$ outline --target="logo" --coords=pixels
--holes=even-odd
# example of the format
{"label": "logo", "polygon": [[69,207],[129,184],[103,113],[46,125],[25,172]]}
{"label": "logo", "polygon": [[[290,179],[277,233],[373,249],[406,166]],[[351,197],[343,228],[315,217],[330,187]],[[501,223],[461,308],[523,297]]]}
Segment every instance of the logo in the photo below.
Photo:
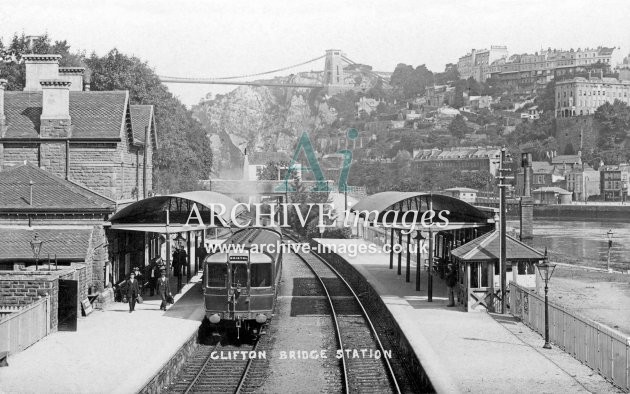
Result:
{"label": "logo", "polygon": [[[294,172],[299,169],[302,174],[306,172],[312,173],[315,179],[315,185],[309,192],[328,192],[332,191],[329,187],[318,160],[314,149],[308,134],[309,133],[303,132],[299,139],[284,179],[282,184],[275,188],[275,192],[295,192],[295,188],[290,183],[293,178]],[[352,162],[352,150],[345,149],[335,152],[343,156],[343,161],[338,181],[339,191],[344,192],[351,191],[347,184],[348,176]],[[353,128],[347,130],[346,136],[350,141],[355,140],[358,136],[358,131]],[[305,151],[304,152],[308,166],[302,167],[298,161],[301,151]]]}

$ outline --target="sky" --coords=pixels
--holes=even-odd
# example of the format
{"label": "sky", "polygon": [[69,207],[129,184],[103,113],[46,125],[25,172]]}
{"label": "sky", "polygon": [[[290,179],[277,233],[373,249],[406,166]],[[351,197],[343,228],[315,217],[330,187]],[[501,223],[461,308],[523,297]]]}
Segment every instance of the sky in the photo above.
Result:
{"label": "sky", "polygon": [[[256,73],[296,64],[323,55],[326,49],[341,49],[352,61],[370,65],[377,71],[393,71],[398,63],[416,65],[425,64],[433,71],[443,71],[445,63],[454,62],[473,48],[486,48],[492,45],[507,45],[509,53],[532,53],[546,47],[566,49],[582,47],[616,46],[614,61],[620,61],[630,50],[630,0],[601,0],[596,2],[579,0],[450,0],[428,1],[421,0],[357,1],[326,0],[272,1],[244,0],[215,1],[171,0],[34,0],[4,1],[0,8],[0,37],[6,40],[15,33],[33,35],[48,33],[52,40],[67,40],[73,50],[84,50],[102,55],[113,48],[147,61],[159,75],[189,77],[220,77]],[[195,104],[207,93],[224,93],[233,88],[224,86],[168,84],[169,89],[187,105]],[[284,75],[299,71],[324,70],[324,59],[318,62],[279,74]]]}

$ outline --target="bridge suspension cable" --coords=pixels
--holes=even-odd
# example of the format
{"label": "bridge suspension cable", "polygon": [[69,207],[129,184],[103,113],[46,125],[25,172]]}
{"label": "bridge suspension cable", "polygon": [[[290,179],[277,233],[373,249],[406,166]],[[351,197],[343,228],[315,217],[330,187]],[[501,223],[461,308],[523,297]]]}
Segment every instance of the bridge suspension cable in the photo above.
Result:
{"label": "bridge suspension cable", "polygon": [[161,79],[166,80],[188,80],[192,81],[196,80],[217,81],[223,81],[237,79],[253,77],[261,76],[283,71],[305,65],[316,61],[321,59],[325,57],[325,54],[316,58],[300,63],[285,67],[263,72],[259,73],[239,75],[239,76],[222,77],[218,78],[189,78],[181,77],[161,76],[157,76]]}

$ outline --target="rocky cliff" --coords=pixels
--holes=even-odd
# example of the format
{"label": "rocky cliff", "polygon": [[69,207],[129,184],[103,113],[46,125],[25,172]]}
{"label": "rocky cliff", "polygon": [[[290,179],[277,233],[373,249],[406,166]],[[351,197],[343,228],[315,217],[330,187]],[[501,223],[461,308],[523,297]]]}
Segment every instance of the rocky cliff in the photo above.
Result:
{"label": "rocky cliff", "polygon": [[[242,153],[246,148],[251,151],[285,151],[291,153],[294,148],[297,138],[302,132],[317,133],[323,130],[330,130],[337,119],[337,110],[328,104],[328,93],[326,88],[317,89],[261,87],[241,86],[227,94],[208,99],[193,107],[194,114],[204,126],[212,143],[214,156],[213,172],[215,176],[225,178],[238,177],[242,163]],[[273,82],[319,84],[322,80],[322,72],[307,72],[280,78],[275,78]],[[375,83],[376,78],[367,74],[355,80],[361,83],[360,90]]]}

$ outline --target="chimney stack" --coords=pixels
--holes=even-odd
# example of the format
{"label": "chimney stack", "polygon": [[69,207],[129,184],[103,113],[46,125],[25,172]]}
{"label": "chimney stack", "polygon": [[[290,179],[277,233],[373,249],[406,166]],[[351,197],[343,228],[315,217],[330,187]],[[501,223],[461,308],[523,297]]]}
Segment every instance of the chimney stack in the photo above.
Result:
{"label": "chimney stack", "polygon": [[[5,115],[4,95],[7,82],[7,80],[5,79],[0,79],[0,128],[4,126],[6,118]],[[4,135],[3,134],[2,130],[0,129],[0,136]]]}
{"label": "chimney stack", "polygon": [[40,83],[43,94],[42,95],[42,115],[41,113],[42,127],[44,120],[65,120],[70,121],[69,106],[69,94],[71,82],[57,79],[49,79],[47,80],[41,80]]}
{"label": "chimney stack", "polygon": [[25,54],[22,58],[24,59],[26,74],[26,79],[24,91],[38,91],[42,90],[40,83],[41,80],[59,79],[59,65],[58,65],[61,55],[55,54]]}
{"label": "chimney stack", "polygon": [[83,91],[83,84],[85,68],[83,67],[59,67],[59,74],[58,79],[66,81],[71,82],[70,91]]}

